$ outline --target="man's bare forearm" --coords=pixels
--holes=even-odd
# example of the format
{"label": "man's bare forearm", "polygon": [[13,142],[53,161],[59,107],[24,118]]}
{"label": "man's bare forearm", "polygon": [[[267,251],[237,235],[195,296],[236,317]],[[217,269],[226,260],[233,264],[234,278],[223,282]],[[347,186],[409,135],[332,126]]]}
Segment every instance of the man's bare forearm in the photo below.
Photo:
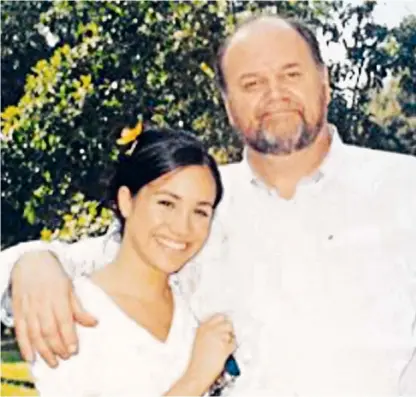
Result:
{"label": "man's bare forearm", "polygon": [[41,263],[43,254],[61,264],[62,268],[67,275],[72,278],[82,273],[88,274],[98,267],[102,266],[111,261],[111,257],[117,252],[117,243],[109,239],[109,236],[101,236],[103,237],[90,238],[74,243],[70,244],[58,241],[48,242],[38,240],[19,244],[0,252],[0,293],[2,305],[2,321],[7,325],[11,324],[10,316],[11,316],[10,310],[7,306],[11,306],[6,302],[10,302],[10,293],[11,277],[14,267],[23,261],[28,264],[32,261]]}

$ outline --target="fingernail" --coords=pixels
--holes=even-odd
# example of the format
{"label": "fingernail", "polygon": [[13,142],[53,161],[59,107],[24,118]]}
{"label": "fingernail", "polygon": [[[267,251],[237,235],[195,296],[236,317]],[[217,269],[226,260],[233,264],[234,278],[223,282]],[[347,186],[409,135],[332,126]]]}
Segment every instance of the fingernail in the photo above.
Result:
{"label": "fingernail", "polygon": [[70,345],[68,349],[68,350],[70,354],[74,354],[77,353],[77,347],[74,343],[73,345]]}

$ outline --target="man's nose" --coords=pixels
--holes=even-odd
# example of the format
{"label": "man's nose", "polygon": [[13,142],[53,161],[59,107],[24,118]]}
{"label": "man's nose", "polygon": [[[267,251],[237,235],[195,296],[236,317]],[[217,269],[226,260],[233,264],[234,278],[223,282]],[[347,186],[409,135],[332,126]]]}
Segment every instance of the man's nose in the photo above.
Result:
{"label": "man's nose", "polygon": [[267,95],[269,99],[276,100],[276,101],[281,100],[281,99],[286,97],[287,92],[287,88],[283,79],[279,77],[273,77],[268,80],[267,89]]}

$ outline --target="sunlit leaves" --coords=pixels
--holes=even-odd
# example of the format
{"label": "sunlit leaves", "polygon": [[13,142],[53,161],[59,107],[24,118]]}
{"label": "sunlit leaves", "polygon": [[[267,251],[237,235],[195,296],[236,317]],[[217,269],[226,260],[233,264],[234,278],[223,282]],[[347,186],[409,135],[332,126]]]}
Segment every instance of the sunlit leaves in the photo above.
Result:
{"label": "sunlit leaves", "polygon": [[[411,56],[410,46],[400,44],[411,39],[411,27],[405,26],[401,37],[398,30],[393,41],[388,31],[371,20],[372,5],[352,6],[337,2],[293,1],[289,2],[219,1],[214,2],[198,1],[169,1],[161,2],[127,1],[112,2],[64,1],[54,2],[37,14],[39,21],[55,40],[54,46],[40,49],[21,78],[24,91],[14,102],[4,107],[1,117],[2,129],[2,208],[8,208],[1,216],[9,221],[1,238],[8,244],[41,235],[46,239],[60,238],[70,241],[81,236],[103,232],[111,220],[110,211],[105,208],[103,180],[108,183],[107,172],[123,148],[116,143],[129,144],[139,129],[131,128],[142,116],[143,127],[150,124],[191,129],[199,136],[220,163],[233,162],[241,157],[241,142],[230,127],[214,77],[214,58],[219,45],[241,18],[259,10],[304,18],[313,26],[321,28],[329,40],[342,43],[346,32],[345,26],[352,20],[362,21],[352,30],[357,43],[348,43],[347,60],[330,65],[332,96],[329,118],[338,125],[343,137],[353,141],[368,124],[368,103],[372,88],[379,87],[393,56],[402,63],[393,63],[401,72],[403,87],[408,87],[414,77],[402,68]],[[345,88],[345,82],[358,73],[363,73],[366,87],[356,86]],[[27,16],[23,13],[8,25],[15,32],[33,25],[19,22]],[[19,37],[34,37],[33,33],[21,31]],[[11,68],[5,70],[12,79],[16,76]],[[347,92],[354,99],[349,102],[346,98]],[[122,131],[125,126],[130,130],[123,135]]]}

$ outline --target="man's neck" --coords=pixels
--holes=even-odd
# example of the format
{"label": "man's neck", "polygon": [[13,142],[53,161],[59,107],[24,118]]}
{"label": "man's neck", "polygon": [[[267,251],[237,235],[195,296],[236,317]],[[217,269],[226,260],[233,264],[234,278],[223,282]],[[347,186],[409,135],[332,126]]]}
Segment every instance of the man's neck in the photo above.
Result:
{"label": "man's neck", "polygon": [[328,153],[331,142],[331,135],[329,131],[329,126],[326,124],[322,129],[315,141],[312,145],[306,148],[288,155],[265,155],[248,148],[247,154],[250,166],[259,178],[267,185],[278,190],[280,196],[286,199],[292,199],[296,191],[296,187],[300,180],[314,173],[319,167]]}

